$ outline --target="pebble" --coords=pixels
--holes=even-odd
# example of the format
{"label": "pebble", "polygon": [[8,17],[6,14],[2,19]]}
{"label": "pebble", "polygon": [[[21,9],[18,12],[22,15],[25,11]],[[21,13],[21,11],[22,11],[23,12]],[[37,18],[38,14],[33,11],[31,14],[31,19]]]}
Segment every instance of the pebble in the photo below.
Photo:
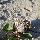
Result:
{"label": "pebble", "polygon": [[2,7],[1,3],[0,5],[0,9]]}

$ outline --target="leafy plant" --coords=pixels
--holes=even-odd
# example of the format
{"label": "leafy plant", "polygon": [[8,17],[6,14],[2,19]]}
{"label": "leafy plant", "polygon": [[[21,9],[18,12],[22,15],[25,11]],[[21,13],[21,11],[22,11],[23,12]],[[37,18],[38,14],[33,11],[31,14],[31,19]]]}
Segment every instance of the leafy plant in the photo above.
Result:
{"label": "leafy plant", "polygon": [[[13,24],[11,23],[8,24],[8,22],[3,28],[2,30],[6,33],[10,30],[13,30]],[[26,38],[30,39],[31,40],[32,39],[32,35],[31,34],[26,32],[26,33],[23,34],[23,37]],[[7,36],[8,40],[19,40],[15,37],[8,37]]]}
{"label": "leafy plant", "polygon": [[14,37],[8,37],[8,40],[18,40],[18,38]]}
{"label": "leafy plant", "polygon": [[8,40],[13,40],[13,37],[8,37]]}
{"label": "leafy plant", "polygon": [[3,28],[2,30],[5,32],[9,32],[8,31],[13,29],[13,25],[11,23],[9,24],[7,23]]}
{"label": "leafy plant", "polygon": [[26,38],[32,38],[32,35],[29,33],[25,33],[22,35]]}
{"label": "leafy plant", "polygon": [[32,40],[32,35],[29,33],[24,33],[23,36],[25,38],[29,38],[27,39]]}
{"label": "leafy plant", "polygon": [[10,23],[7,29],[8,30],[12,30],[13,28],[13,27],[12,23]]}

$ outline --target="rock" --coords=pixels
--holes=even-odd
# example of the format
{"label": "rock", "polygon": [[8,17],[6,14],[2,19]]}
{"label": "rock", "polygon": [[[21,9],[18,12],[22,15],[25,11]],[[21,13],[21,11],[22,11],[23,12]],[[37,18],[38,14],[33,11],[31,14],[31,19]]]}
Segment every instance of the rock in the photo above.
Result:
{"label": "rock", "polygon": [[0,5],[0,9],[2,7],[1,3]]}

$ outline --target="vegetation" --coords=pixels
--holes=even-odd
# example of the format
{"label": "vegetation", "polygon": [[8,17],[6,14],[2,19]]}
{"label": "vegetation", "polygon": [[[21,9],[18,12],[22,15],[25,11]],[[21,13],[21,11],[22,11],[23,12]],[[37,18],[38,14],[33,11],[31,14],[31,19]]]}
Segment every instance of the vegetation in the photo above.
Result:
{"label": "vegetation", "polygon": [[[10,24],[7,23],[6,25],[3,27],[3,29],[2,29],[5,33],[7,35],[7,34],[9,31],[12,31],[12,33],[13,33],[13,29],[15,29],[13,28],[14,25],[11,23]],[[22,34],[22,38],[28,38],[28,39],[31,39],[32,38],[32,35],[28,32]],[[7,37],[7,40],[18,40],[18,37],[15,36],[6,36]],[[11,34],[10,32],[8,35]],[[21,38],[20,36],[19,38]],[[13,34],[12,34],[13,35]]]}

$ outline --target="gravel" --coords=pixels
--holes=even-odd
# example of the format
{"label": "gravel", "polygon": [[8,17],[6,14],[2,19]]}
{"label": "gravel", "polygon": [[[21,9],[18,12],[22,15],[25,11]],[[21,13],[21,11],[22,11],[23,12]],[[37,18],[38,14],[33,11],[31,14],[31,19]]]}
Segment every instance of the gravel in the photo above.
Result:
{"label": "gravel", "polygon": [[[40,30],[38,31],[38,29],[40,29],[40,0],[0,0],[0,31],[5,23],[6,24],[7,22],[13,21],[14,18],[19,18],[19,17],[23,19],[26,19],[32,22],[32,25],[36,27],[37,26],[38,29],[36,29],[38,33],[39,32],[39,36],[38,37],[40,36],[40,32],[39,31],[40,31]],[[1,25],[3,25],[1,26]],[[38,23],[37,22],[38,22]],[[36,26],[35,26],[36,25]],[[38,25],[39,25],[39,26]],[[35,31],[35,30],[34,31]],[[38,34],[37,35],[38,35]]]}

